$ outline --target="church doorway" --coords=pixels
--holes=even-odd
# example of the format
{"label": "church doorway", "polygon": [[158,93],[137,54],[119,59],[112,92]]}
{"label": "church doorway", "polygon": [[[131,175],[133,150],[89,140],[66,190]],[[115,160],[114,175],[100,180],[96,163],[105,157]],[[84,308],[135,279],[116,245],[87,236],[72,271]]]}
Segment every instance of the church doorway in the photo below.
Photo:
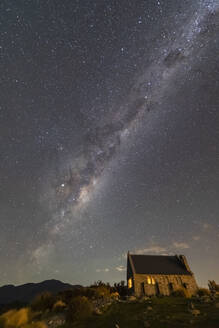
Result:
{"label": "church doorway", "polygon": [[144,296],[145,294],[145,289],[144,282],[142,282],[140,286],[141,286],[141,295]]}
{"label": "church doorway", "polygon": [[159,285],[157,282],[155,285],[155,295],[158,295],[156,296],[160,295],[160,292]]}

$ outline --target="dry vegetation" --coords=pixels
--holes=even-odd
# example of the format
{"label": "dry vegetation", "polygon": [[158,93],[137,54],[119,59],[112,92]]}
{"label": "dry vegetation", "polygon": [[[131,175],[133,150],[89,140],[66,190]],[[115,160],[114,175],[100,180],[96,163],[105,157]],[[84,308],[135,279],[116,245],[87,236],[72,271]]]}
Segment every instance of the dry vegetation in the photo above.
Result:
{"label": "dry vegetation", "polygon": [[208,289],[200,288],[197,293],[197,296],[190,298],[184,288],[175,291],[171,297],[156,297],[140,299],[130,298],[125,297],[126,287],[122,284],[118,285],[117,288],[99,283],[90,287],[68,290],[61,292],[56,295],[49,293],[44,293],[37,296],[29,306],[21,309],[12,309],[0,316],[0,328],[54,328],[58,327],[67,328],[95,328],[102,327],[107,328],[114,327],[142,328],[146,327],[157,328],[195,327],[199,328],[204,327],[214,328],[219,327],[219,298],[213,296]]}
{"label": "dry vegetation", "polygon": [[2,315],[1,314],[0,321],[0,327],[9,328],[45,328],[47,327],[45,323],[38,321],[33,321],[34,319],[35,314],[28,308],[21,308],[23,309],[15,310],[10,310]]}

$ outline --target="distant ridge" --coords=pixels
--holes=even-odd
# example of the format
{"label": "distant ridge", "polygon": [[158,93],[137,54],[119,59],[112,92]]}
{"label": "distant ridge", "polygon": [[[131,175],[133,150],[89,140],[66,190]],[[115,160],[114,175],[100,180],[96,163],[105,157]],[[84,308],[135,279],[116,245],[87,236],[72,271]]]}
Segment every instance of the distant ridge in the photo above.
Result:
{"label": "distant ridge", "polygon": [[81,286],[79,285],[73,285],[59,281],[59,280],[52,279],[50,280],[46,280],[42,282],[38,283],[29,283],[17,286],[11,285],[7,285],[0,287],[0,304],[6,304],[18,301],[24,303],[29,302],[34,299],[36,295],[46,291],[50,292],[54,294],[64,290],[77,288]]}

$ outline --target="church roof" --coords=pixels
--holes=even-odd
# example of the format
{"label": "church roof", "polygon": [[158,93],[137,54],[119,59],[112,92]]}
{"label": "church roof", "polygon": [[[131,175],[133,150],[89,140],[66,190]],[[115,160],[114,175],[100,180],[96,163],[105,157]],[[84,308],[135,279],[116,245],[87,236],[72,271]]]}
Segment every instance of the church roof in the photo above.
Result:
{"label": "church roof", "polygon": [[180,260],[180,257],[176,256],[154,255],[140,255],[128,254],[131,266],[134,272],[138,274],[164,274],[168,275],[172,274],[181,275],[191,275],[191,273],[186,267],[182,260]]}

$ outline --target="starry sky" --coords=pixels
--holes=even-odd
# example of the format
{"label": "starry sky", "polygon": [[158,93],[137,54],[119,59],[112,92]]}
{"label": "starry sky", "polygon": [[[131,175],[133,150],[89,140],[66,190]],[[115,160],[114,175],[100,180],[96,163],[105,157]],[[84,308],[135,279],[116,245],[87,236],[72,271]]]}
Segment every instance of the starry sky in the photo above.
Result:
{"label": "starry sky", "polygon": [[219,241],[219,69],[219,2],[215,0],[92,0],[2,0],[0,4],[0,252],[0,284],[35,282],[53,278],[76,284],[89,284],[100,279],[111,282],[119,281],[126,278],[126,254],[128,250],[138,254],[185,254],[200,285],[206,285],[209,278],[219,281],[219,263],[218,259]]}

